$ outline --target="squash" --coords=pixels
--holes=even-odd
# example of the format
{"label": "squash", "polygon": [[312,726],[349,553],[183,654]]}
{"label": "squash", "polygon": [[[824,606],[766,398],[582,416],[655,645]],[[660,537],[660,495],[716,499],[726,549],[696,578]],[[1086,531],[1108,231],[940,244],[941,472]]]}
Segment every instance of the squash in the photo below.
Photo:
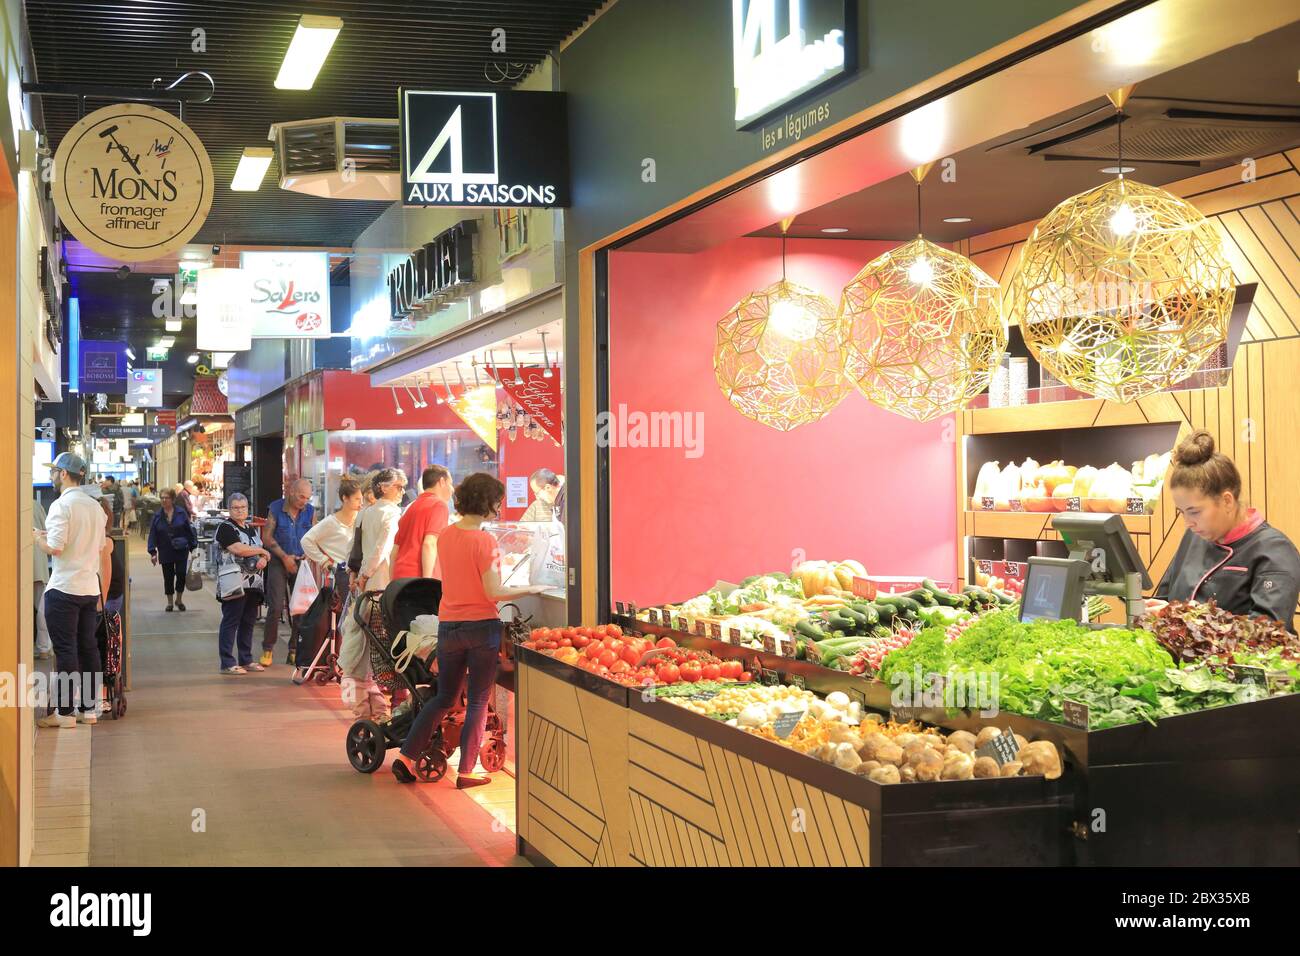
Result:
{"label": "squash", "polygon": [[1100,476],[1100,470],[1090,466],[1078,469],[1073,479],[1074,490],[1073,495],[1082,498],[1091,497],[1091,484]]}
{"label": "squash", "polygon": [[1041,467],[1038,471],[1038,479],[1046,490],[1047,496],[1051,496],[1058,485],[1072,482],[1072,474],[1070,469],[1065,466],[1059,460]]}

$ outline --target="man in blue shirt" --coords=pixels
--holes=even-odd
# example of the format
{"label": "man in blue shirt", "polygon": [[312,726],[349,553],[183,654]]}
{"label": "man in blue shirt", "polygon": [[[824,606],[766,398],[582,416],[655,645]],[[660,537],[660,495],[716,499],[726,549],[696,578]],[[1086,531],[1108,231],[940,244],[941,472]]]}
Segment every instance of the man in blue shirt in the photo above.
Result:
{"label": "man in blue shirt", "polygon": [[[277,641],[280,616],[287,604],[291,588],[297,575],[299,560],[304,556],[301,539],[312,526],[315,519],[314,507],[310,502],[313,489],[310,479],[301,478],[291,482],[286,491],[286,496],[271,503],[261,539],[273,557],[266,567],[266,592],[267,608],[261,662],[262,666],[270,666]],[[289,663],[292,664],[297,642],[298,619],[290,616]]]}

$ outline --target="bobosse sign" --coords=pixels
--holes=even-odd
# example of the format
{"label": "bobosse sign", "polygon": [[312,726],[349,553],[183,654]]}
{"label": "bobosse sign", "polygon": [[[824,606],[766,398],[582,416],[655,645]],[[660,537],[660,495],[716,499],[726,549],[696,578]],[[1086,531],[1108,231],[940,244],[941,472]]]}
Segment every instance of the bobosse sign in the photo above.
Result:
{"label": "bobosse sign", "polygon": [[61,219],[75,238],[97,252],[117,261],[132,262],[154,259],[180,248],[197,233],[209,213],[214,191],[213,175],[207,152],[191,128],[170,114],[143,104],[119,104],[99,109],[77,122],[62,139],[56,152],[53,198]]}

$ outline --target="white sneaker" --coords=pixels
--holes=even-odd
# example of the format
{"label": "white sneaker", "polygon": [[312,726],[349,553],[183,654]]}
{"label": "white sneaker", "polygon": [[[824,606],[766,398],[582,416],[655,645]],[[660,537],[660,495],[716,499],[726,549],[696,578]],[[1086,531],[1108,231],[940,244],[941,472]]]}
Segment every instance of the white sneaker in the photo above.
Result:
{"label": "white sneaker", "polygon": [[56,712],[55,711],[37,721],[39,727],[60,729],[75,728],[77,721],[74,715],[61,715]]}
{"label": "white sneaker", "polygon": [[266,670],[267,668],[258,662],[255,661],[245,666],[245,670],[249,672],[261,672]]}
{"label": "white sneaker", "polygon": [[98,715],[98,711],[96,710],[85,712],[81,712],[76,715],[76,721],[85,724],[93,724],[97,723]]}
{"label": "white sneaker", "polygon": [[228,668],[221,669],[221,673],[225,675],[241,675],[249,673],[245,668],[239,665],[235,665]]}

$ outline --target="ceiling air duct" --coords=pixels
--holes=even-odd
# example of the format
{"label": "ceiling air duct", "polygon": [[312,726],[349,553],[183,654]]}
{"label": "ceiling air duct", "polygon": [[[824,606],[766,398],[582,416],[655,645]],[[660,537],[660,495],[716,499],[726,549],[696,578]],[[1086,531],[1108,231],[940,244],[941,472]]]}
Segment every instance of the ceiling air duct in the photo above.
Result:
{"label": "ceiling air duct", "polygon": [[329,199],[392,201],[401,199],[398,120],[328,117],[274,124],[268,137],[275,145],[280,173],[279,186],[284,189]]}

